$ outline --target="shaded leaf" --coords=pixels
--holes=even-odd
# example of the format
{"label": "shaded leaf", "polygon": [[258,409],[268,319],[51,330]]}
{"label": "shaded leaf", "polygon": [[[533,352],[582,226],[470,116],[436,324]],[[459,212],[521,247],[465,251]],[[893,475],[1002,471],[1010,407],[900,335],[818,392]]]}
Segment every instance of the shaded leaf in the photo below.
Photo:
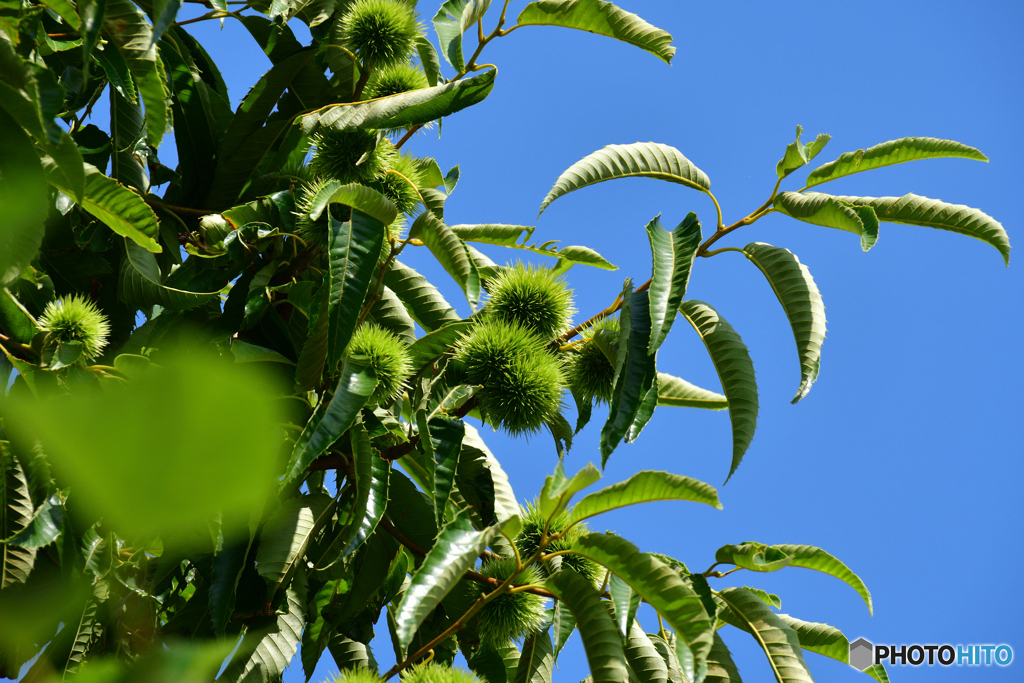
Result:
{"label": "shaded leaf", "polygon": [[626,657],[632,671],[639,683],[667,683],[669,677],[667,665],[650,639],[634,619],[630,623],[624,649]]}
{"label": "shaded leaf", "polygon": [[429,39],[422,35],[418,35],[415,42],[421,66],[427,78],[428,85],[432,87],[436,86],[441,77],[440,66],[440,62],[437,53]]}
{"label": "shaded leaf", "polygon": [[568,606],[572,612],[581,634],[590,670],[594,683],[627,683],[628,672],[621,638],[596,589],[583,577],[570,569],[554,572],[546,581],[546,587]]}
{"label": "shaded leaf", "polygon": [[349,540],[342,553],[342,557],[348,556],[367,540],[374,531],[384,514],[387,505],[391,464],[382,458],[371,445],[369,436],[363,424],[356,424],[349,430],[355,478],[356,498],[352,516],[354,522],[351,533],[346,534]]}
{"label": "shaded leaf", "polygon": [[416,271],[394,259],[385,275],[384,284],[393,291],[406,307],[411,317],[427,332],[438,330],[447,323],[460,320],[459,316],[443,297],[438,290]]}
{"label": "shaded leaf", "polygon": [[339,381],[330,399],[322,399],[296,441],[280,487],[282,490],[299,480],[308,465],[317,457],[323,453],[349,429],[376,387],[377,380],[365,357],[352,356],[345,360]]}
{"label": "shaded leaf", "polygon": [[632,543],[612,534],[591,533],[576,540],[571,547],[572,551],[601,564],[624,580],[668,622],[692,655],[692,661],[681,661],[682,670],[688,680],[700,679],[704,677],[707,656],[711,647],[713,629],[699,597],[671,567],[652,555],[640,552]]}
{"label": "shaded leaf", "polygon": [[187,310],[209,302],[218,296],[218,292],[196,292],[172,287],[166,283],[159,269],[155,256],[147,250],[126,238],[124,242],[125,246],[125,255],[122,261],[118,289],[118,297],[128,305],[137,309],[149,305],[158,304],[171,310]]}
{"label": "shaded leaf", "polygon": [[608,590],[611,600],[615,622],[621,635],[625,638],[629,638],[631,629],[634,625],[635,615],[641,601],[641,596],[633,590],[625,581],[615,574],[611,574],[608,583]]}
{"label": "shaded leaf", "polygon": [[635,177],[655,178],[681,184],[706,193],[710,187],[710,179],[675,148],[664,144],[638,142],[627,145],[609,145],[583,158],[561,174],[542,203],[540,214],[555,200],[575,190],[597,183],[620,178]]}
{"label": "shaded leaf", "polygon": [[349,220],[341,223],[329,215],[330,231],[328,253],[330,263],[329,276],[330,288],[328,314],[327,353],[327,371],[332,372],[342,358],[354,330],[377,265],[386,230],[384,224],[372,217],[354,209]]}
{"label": "shaded leaf", "polygon": [[514,683],[551,683],[554,658],[552,641],[546,629],[542,631],[537,631],[528,636],[524,642],[522,648],[521,656],[517,665]]}
{"label": "shaded leaf", "polygon": [[218,676],[218,681],[237,683],[256,681],[268,682],[279,680],[298,649],[306,616],[307,587],[305,573],[299,572],[286,594],[286,601],[283,607],[284,613],[276,615],[268,624],[250,628],[246,633],[225,670]]}
{"label": "shaded leaf", "polygon": [[745,589],[732,587],[724,589],[717,594],[729,609],[723,615],[729,623],[752,635],[759,646],[767,655],[774,677],[779,683],[792,682],[814,683],[804,660],[796,633],[777,615],[757,597]]}
{"label": "shaded leaf", "polygon": [[405,650],[422,623],[444,597],[473,565],[499,531],[499,527],[493,526],[481,531],[474,529],[466,511],[460,511],[440,532],[437,539],[413,577],[396,612],[397,632],[401,648]]}
{"label": "shaded leaf", "polygon": [[651,328],[648,353],[653,355],[669,333],[677,311],[685,296],[695,254],[701,240],[701,226],[696,214],[691,212],[671,233],[663,229],[657,216],[646,227],[653,255],[653,271],[649,293]]}
{"label": "shaded leaf", "polygon": [[716,631],[712,648],[708,658],[708,671],[704,681],[708,683],[742,683],[738,670],[724,641]]}
{"label": "shaded leaf", "polygon": [[636,15],[623,10],[612,3],[601,0],[539,0],[530,3],[523,9],[517,20],[518,25],[550,25],[577,29],[613,38],[638,47],[655,55],[667,63],[671,62],[677,48],[671,46],[672,35],[648,23]]}
{"label": "shaded leaf", "polygon": [[40,164],[31,140],[24,129],[0,106],[0,135],[4,141],[0,148],[0,203],[4,208],[4,215],[0,230],[0,285],[15,281],[21,272],[32,260],[39,249],[45,233],[44,224],[47,215],[48,189],[43,169]]}
{"label": "shaded leaf", "polygon": [[[655,390],[656,372],[654,355],[648,352],[651,336],[651,319],[647,291],[631,293],[629,307],[622,308],[622,324],[629,324],[628,336],[619,335],[620,352],[624,347],[627,353],[616,380],[610,404],[610,413],[601,433],[602,468],[623,437],[632,439],[634,435],[629,433],[650,391]],[[650,397],[652,404],[656,399],[656,393]]]}
{"label": "shaded leaf", "polygon": [[837,629],[827,624],[803,621],[781,613],[778,617],[796,633],[802,648],[831,658],[844,663],[849,663],[849,640]]}
{"label": "shaded leaf", "polygon": [[279,585],[293,574],[304,555],[314,533],[321,528],[326,518],[334,509],[331,498],[324,494],[316,493],[284,501],[266,523],[260,535],[260,543],[256,558],[256,570],[273,586]]}
{"label": "shaded leaf", "polygon": [[755,242],[744,247],[743,252],[764,274],[783,307],[794,333],[801,367],[801,384],[791,403],[796,403],[807,395],[818,375],[822,345],[826,331],[825,307],[818,289],[809,271],[791,251],[763,243]]}
{"label": "shaded leaf", "polygon": [[758,404],[756,380],[753,365],[746,347],[737,333],[709,304],[695,300],[690,300],[683,303],[680,309],[693,326],[704,343],[715,366],[728,401],[733,435],[733,453],[728,480],[736,470],[752,440],[756,427]]}
{"label": "shaded leaf", "polygon": [[[12,454],[6,441],[0,441],[0,533],[4,539],[16,534],[28,525],[34,513],[34,508],[27,478],[19,460]],[[36,553],[35,549],[23,548],[3,543],[0,547],[0,589],[5,589],[16,583],[26,583],[34,565]]]}
{"label": "shaded leaf", "polygon": [[784,552],[776,547],[752,542],[737,545],[729,544],[717,549],[715,557],[716,563],[729,563],[756,572],[772,572],[789,566],[792,555]]}
{"label": "shaded leaf", "polygon": [[419,372],[429,364],[433,363],[446,353],[463,335],[468,333],[474,323],[470,321],[458,321],[448,323],[416,340],[408,350],[414,372]]}

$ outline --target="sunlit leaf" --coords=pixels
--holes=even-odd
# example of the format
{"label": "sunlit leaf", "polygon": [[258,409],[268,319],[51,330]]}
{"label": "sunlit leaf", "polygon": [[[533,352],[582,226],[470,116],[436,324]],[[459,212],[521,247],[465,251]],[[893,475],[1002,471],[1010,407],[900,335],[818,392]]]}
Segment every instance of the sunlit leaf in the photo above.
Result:
{"label": "sunlit leaf", "polygon": [[650,24],[634,14],[623,10],[612,3],[602,0],[538,0],[528,4],[522,11],[517,20],[518,25],[550,25],[577,29],[614,38],[638,47],[655,55],[667,63],[671,61],[677,49],[671,45],[672,35]]}
{"label": "sunlit leaf", "polygon": [[561,174],[542,203],[540,214],[555,200],[573,191],[597,183],[620,178],[635,177],[648,177],[676,183],[704,192],[710,189],[710,181],[707,176],[676,149],[665,144],[636,142],[628,145],[609,145],[583,158]]}
{"label": "sunlit leaf", "polygon": [[965,158],[988,162],[988,158],[978,150],[955,141],[925,137],[906,137],[879,144],[869,148],[845,153],[835,160],[815,169],[808,175],[806,186],[810,187],[855,173],[895,164],[922,159],[952,157]]}
{"label": "sunlit leaf", "polygon": [[651,245],[653,260],[653,271],[649,293],[651,328],[648,352],[653,355],[669,333],[679,307],[684,299],[695,254],[701,240],[701,226],[696,214],[691,212],[671,233],[663,229],[657,216],[646,228]]}
{"label": "sunlit leaf", "polygon": [[553,645],[547,630],[535,632],[526,638],[523,644],[521,655],[516,671],[516,676],[513,683],[551,683],[554,660]]}
{"label": "sunlit leaf", "polygon": [[641,471],[627,479],[585,496],[573,508],[570,518],[573,522],[580,521],[599,514],[633,504],[665,500],[682,500],[703,503],[721,509],[716,490],[712,486],[691,478],[660,471]]}
{"label": "sunlit leaf", "polygon": [[318,219],[329,204],[336,203],[349,206],[366,214],[385,225],[391,224],[397,216],[397,210],[392,202],[378,191],[360,184],[346,184],[339,181],[329,181],[320,189],[312,200],[309,207],[309,218],[314,221]]}
{"label": "sunlit leaf", "polygon": [[728,408],[728,402],[725,396],[696,386],[680,378],[659,372],[657,377],[658,395],[658,405],[669,406],[703,408],[703,409],[720,410]]}
{"label": "sunlit leaf", "polygon": [[460,320],[460,316],[456,312],[447,302],[436,288],[416,271],[394,259],[385,275],[384,282],[405,305],[410,315],[425,331],[430,332],[437,330],[448,323]]}
{"label": "sunlit leaf", "polygon": [[475,25],[484,15],[491,4],[491,0],[447,0],[441,6],[432,21],[438,36],[441,49],[441,53],[450,64],[461,73],[465,70],[465,63],[462,48],[462,36],[466,30]]}
{"label": "sunlit leaf", "polygon": [[804,166],[820,152],[828,142],[831,136],[824,134],[819,134],[814,141],[807,143],[801,142],[802,126],[798,125],[796,129],[796,140],[788,145],[783,158],[777,164],[777,175],[781,179],[786,177],[796,170]]}
{"label": "sunlit leaf", "polygon": [[797,193],[793,192],[781,192],[774,198],[774,208],[784,214],[807,223],[844,230],[860,236],[862,249],[866,252],[878,241],[878,221],[870,207],[859,212],[847,202],[833,196],[814,192]]}
{"label": "sunlit leaf", "polygon": [[271,586],[277,586],[292,576],[303,557],[314,533],[320,529],[333,508],[332,499],[324,494],[316,493],[286,500],[267,521],[260,535],[260,543],[256,558],[257,572],[266,579]]}
{"label": "sunlit leaf", "polygon": [[[610,415],[602,430],[601,441],[602,468],[623,437],[635,439],[634,424],[650,391],[656,391],[656,379],[655,356],[648,351],[651,337],[651,320],[648,302],[648,292],[636,292],[631,294],[628,312],[620,313],[624,325],[627,321],[630,327],[628,337],[619,336],[620,351],[625,346],[626,354],[624,362],[616,380],[610,404]],[[656,400],[656,393],[651,397],[651,404]]]}

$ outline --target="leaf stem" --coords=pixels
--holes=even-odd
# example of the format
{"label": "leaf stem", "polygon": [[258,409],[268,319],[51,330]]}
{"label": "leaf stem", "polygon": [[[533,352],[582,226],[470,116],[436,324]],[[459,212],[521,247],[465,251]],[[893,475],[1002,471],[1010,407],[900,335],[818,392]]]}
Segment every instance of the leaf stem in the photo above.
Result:
{"label": "leaf stem", "polygon": [[144,199],[148,204],[162,208],[180,215],[196,217],[201,217],[215,214],[215,211],[204,209],[197,209],[188,207],[184,207],[165,203],[151,198]]}
{"label": "leaf stem", "polygon": [[717,219],[716,230],[722,230],[724,224],[723,220],[723,216],[720,204],[714,194],[709,190],[705,190],[706,194],[711,198],[716,208],[717,215]]}

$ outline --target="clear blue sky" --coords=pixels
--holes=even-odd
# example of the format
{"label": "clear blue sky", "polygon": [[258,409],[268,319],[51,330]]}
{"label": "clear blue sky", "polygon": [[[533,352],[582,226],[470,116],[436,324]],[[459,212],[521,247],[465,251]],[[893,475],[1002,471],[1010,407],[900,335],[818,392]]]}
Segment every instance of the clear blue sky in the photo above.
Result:
{"label": "clear blue sky", "polygon": [[[1022,344],[1022,277],[1018,254],[1006,269],[996,251],[980,241],[924,228],[884,224],[876,249],[864,255],[854,235],[772,216],[719,242],[728,247],[761,240],[794,251],[813,273],[827,305],[829,328],[819,380],[802,404],[788,404],[798,384],[798,362],[786,318],[760,273],[735,252],[698,262],[688,295],[714,304],[742,335],[755,359],[761,396],[760,428],[741,468],[720,493],[725,509],[667,503],[623,510],[598,521],[648,550],[667,553],[703,570],[723,543],[812,543],[838,556],[865,580],[875,599],[874,618],[851,588],[827,576],[796,568],[765,576],[740,572],[713,585],[755,585],[780,594],[786,613],[880,643],[1009,643],[1018,657],[1010,668],[889,668],[893,681],[1020,681],[1024,658],[1022,582]],[[645,52],[594,35],[548,28],[523,29],[487,47],[483,61],[499,65],[496,87],[486,102],[445,120],[440,141],[434,132],[420,134],[408,149],[437,158],[443,169],[460,163],[463,178],[446,207],[446,222],[537,224],[536,238],[590,246],[621,267],[615,274],[577,267],[568,274],[581,314],[590,315],[610,303],[626,275],[641,283],[651,274],[644,225],[657,214],[671,227],[692,210],[713,226],[714,208],[706,198],[677,185],[650,180],[619,181],[589,188],[557,201],[537,223],[538,204],[563,169],[605,144],[653,141],[674,145],[708,174],[729,223],[762,203],[772,189],[775,164],[800,123],[807,137],[825,131],[834,137],[819,159],[907,135],[951,138],[979,148],[992,159],[989,164],[960,160],[923,161],[858,175],[832,184],[834,193],[877,196],[913,193],[980,208],[1002,222],[1017,245],[1024,237],[1012,208],[1024,185],[1021,111],[1024,106],[1024,16],[1017,2],[691,3],[624,0],[619,4],[672,33],[679,51],[671,68]],[[641,469],[669,470],[720,485],[729,469],[730,436],[727,414],[661,407],[636,444],[618,448],[605,471],[608,484]],[[191,28],[223,69],[235,105],[269,64],[247,33],[229,21],[223,33],[212,22]],[[501,460],[520,499],[532,498],[557,461],[548,436],[513,440],[485,429],[484,437]],[[713,366],[690,329],[678,326],[658,355],[658,368],[717,390]],[[724,636],[746,680],[769,680],[768,664],[749,637],[727,626]],[[566,463],[571,471],[599,458],[600,416],[579,438]],[[578,637],[561,655],[555,680],[575,683],[588,673]],[[811,653],[807,659],[818,680],[862,681],[862,673]],[[422,253],[407,259],[445,285],[448,298],[468,314],[466,302]],[[391,650],[383,620],[374,652],[384,666]],[[521,252],[486,250],[498,262],[519,258]],[[326,655],[314,681],[335,670]],[[797,172],[782,189],[798,190],[804,173]],[[170,141],[159,151],[165,163],[175,160]],[[420,3],[425,22],[435,13],[434,4]],[[297,662],[284,680],[302,681]]]}

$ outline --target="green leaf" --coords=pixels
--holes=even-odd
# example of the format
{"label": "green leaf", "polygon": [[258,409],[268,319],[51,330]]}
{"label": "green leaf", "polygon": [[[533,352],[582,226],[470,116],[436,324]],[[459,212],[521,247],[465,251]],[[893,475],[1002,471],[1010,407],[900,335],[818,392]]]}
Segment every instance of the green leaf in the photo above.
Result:
{"label": "green leaf", "polygon": [[[670,647],[668,643],[657,634],[646,634],[667,668],[667,678],[670,683],[690,683],[689,679],[684,681],[680,666],[680,663],[675,651],[674,647]],[[674,640],[673,635],[669,631],[667,635]]]}
{"label": "green leaf", "polygon": [[[493,508],[493,515],[498,524],[502,524],[519,513],[519,507],[516,496],[510,484],[508,477],[497,460],[480,437],[478,431],[471,425],[464,422],[465,430],[458,464],[457,479],[459,488],[464,496],[468,495],[469,482],[473,482],[475,487],[487,492],[488,501]],[[478,508],[482,518],[488,516]]]}
{"label": "green leaf", "polygon": [[374,274],[386,231],[384,224],[372,217],[354,209],[349,220],[343,223],[329,216],[330,231],[328,252],[330,263],[329,278],[330,286],[329,305],[327,370],[331,373],[340,361],[351,337]]}
{"label": "green leaf", "polygon": [[587,495],[573,507],[570,520],[574,523],[605,512],[630,505],[648,502],[668,500],[682,500],[703,503],[721,509],[716,490],[712,486],[691,478],[660,471],[642,471],[635,474],[628,479]]}
{"label": "green leaf", "polygon": [[121,266],[118,295],[126,304],[137,309],[149,305],[158,304],[170,310],[187,310],[209,302],[218,296],[218,292],[196,292],[172,287],[165,284],[154,254],[125,238],[125,254]]}
{"label": "green leaf", "polygon": [[671,232],[664,230],[660,223],[659,217],[655,217],[646,227],[651,246],[653,259],[653,273],[649,290],[651,328],[648,352],[652,356],[668,335],[678,309],[684,299],[696,251],[701,241],[701,226],[696,214],[692,212]]}
{"label": "green leaf", "polygon": [[806,396],[818,375],[822,345],[826,332],[825,308],[819,291],[809,271],[791,251],[756,241],[744,247],[743,252],[751,262],[758,267],[765,276],[783,307],[794,333],[801,367],[801,384],[791,403],[796,403]]}
{"label": "green leaf", "polygon": [[755,640],[767,656],[775,678],[780,683],[796,682],[803,683],[814,683],[803,658],[799,641],[795,632],[761,600],[745,589],[732,587],[724,589],[717,594],[729,609],[723,614],[728,622],[753,636]]}
{"label": "green leaf", "polygon": [[382,327],[394,333],[404,343],[411,346],[416,340],[415,323],[398,297],[388,286],[381,286],[377,299],[371,306],[368,318]]}
{"label": "green leaf", "polygon": [[724,641],[716,631],[712,648],[708,658],[708,672],[703,683],[742,683],[738,670]]}
{"label": "green leaf", "polygon": [[334,634],[327,645],[338,669],[343,672],[350,669],[368,669],[375,672],[377,668],[369,645],[351,640],[339,634]]}
{"label": "green leaf", "polygon": [[717,410],[728,408],[728,402],[725,396],[696,386],[678,377],[659,372],[657,376],[658,396],[658,405],[665,406],[690,407]]}
{"label": "green leaf", "polygon": [[652,404],[656,399],[656,394],[649,397],[649,392],[656,389],[656,378],[655,355],[648,352],[651,336],[651,318],[647,291],[629,294],[630,301],[628,308],[622,307],[623,325],[628,321],[629,333],[627,337],[620,336],[620,351],[624,346],[626,350],[625,360],[617,377],[610,404],[610,413],[601,433],[602,468],[606,464],[609,457],[624,436],[631,441],[635,438],[634,423],[646,399]]}
{"label": "green leaf", "polygon": [[245,542],[228,544],[216,553],[213,559],[211,573],[209,606],[211,623],[216,634],[223,636],[233,614],[238,584],[252,543],[252,537],[248,536]]}
{"label": "green leaf", "polygon": [[807,177],[806,188],[856,173],[890,165],[921,159],[956,157],[988,162],[988,158],[978,150],[955,141],[925,137],[904,137],[852,152],[843,153],[839,158],[812,171]]}
{"label": "green leaf", "polygon": [[773,572],[788,566],[793,556],[775,547],[753,542],[748,542],[737,545],[728,544],[718,549],[715,556],[716,563],[725,564],[732,564],[756,572]]}
{"label": "green leaf", "polygon": [[153,41],[157,41],[174,22],[183,0],[154,0],[152,15],[154,17],[153,24]]}
{"label": "green leaf", "polygon": [[617,39],[650,52],[669,64],[677,49],[671,45],[672,35],[650,24],[637,16],[603,0],[539,0],[530,3],[523,9],[517,20],[518,25],[549,25],[577,29]]}
{"label": "green leaf", "polygon": [[[761,599],[763,602],[776,609],[782,609],[782,604],[781,599],[778,595],[770,593],[761,589],[748,586],[744,586],[745,589],[751,592]],[[704,604],[707,608],[707,603]]]}
{"label": "green leaf", "polygon": [[556,601],[551,609],[552,619],[552,630],[554,634],[554,644],[553,642],[554,655],[556,662],[558,655],[576,628],[576,623],[572,612],[564,602]]}
{"label": "green leaf", "polygon": [[423,241],[441,264],[463,290],[474,309],[479,301],[480,291],[480,283],[478,273],[464,242],[447,226],[432,213],[425,210],[414,222],[409,231],[409,238],[417,238]]}
{"label": "green leaf", "polygon": [[[101,173],[90,164],[85,164],[86,177],[85,192],[82,202],[82,207],[109,227],[116,233],[130,240],[140,247],[150,252],[159,253],[163,250],[156,240],[159,230],[156,216],[139,194]],[[44,160],[50,183],[66,193],[71,194],[72,190],[65,184],[63,175],[56,173],[55,165],[48,160]]]}
{"label": "green leaf", "polygon": [[259,575],[264,577],[272,586],[277,586],[294,574],[297,567],[303,560],[306,550],[313,536],[329,518],[335,507],[331,498],[324,494],[316,493],[285,500],[267,521],[260,535],[260,542],[256,557],[256,567]]}
{"label": "green leaf", "polygon": [[884,667],[882,664],[875,664],[864,670],[864,673],[870,676],[881,683],[890,683],[890,680]]}
{"label": "green leaf", "polygon": [[813,546],[803,545],[783,545],[773,545],[773,547],[792,556],[788,566],[808,568],[828,574],[850,585],[864,600],[871,614],[873,614],[873,605],[871,595],[863,581],[842,562],[822,549]]}
{"label": "green leaf", "polygon": [[78,9],[81,20],[83,79],[88,78],[92,53],[98,42],[103,23],[106,7],[106,0],[82,0],[78,4]]}
{"label": "green leaf", "polygon": [[[31,314],[9,289],[5,288],[0,291],[0,323],[11,338],[22,344],[30,344],[32,339],[38,331],[37,322]],[[0,383],[6,389],[11,366],[4,356],[0,356]],[[1,268],[0,273],[5,272]]]}
{"label": "green leaf", "polygon": [[511,640],[507,644],[499,646],[495,648],[499,656],[502,658],[505,669],[506,680],[510,683],[514,682],[517,671],[518,663],[521,657],[520,651]]}
{"label": "green leaf", "polygon": [[314,221],[320,218],[321,214],[328,205],[334,203],[347,205],[364,213],[386,225],[392,224],[397,216],[397,210],[392,202],[378,191],[360,184],[345,184],[338,181],[330,181],[323,186],[311,202],[309,212],[309,218]]}
{"label": "green leaf", "polygon": [[43,4],[47,6],[63,19],[73,30],[79,30],[81,25],[81,21],[75,9],[68,0],[43,0]]}
{"label": "green leaf", "polygon": [[747,349],[740,337],[726,320],[719,315],[709,304],[696,300],[689,300],[682,304],[680,311],[688,319],[703,341],[714,364],[728,401],[733,435],[733,453],[728,480],[736,470],[752,440],[756,427],[758,408],[758,399],[755,372]]}
{"label": "green leaf", "polygon": [[437,289],[415,270],[394,259],[384,278],[385,285],[393,291],[406,307],[409,314],[426,332],[436,331],[448,323],[460,320],[459,316],[443,297]]}
{"label": "green leaf", "polygon": [[435,507],[436,520],[439,528],[443,522],[448,502],[454,485],[462,443],[465,433],[465,423],[461,420],[439,415],[430,419],[427,426],[432,447],[434,462],[434,487],[433,496]]}
{"label": "green leaf", "polygon": [[621,638],[597,590],[583,577],[571,570],[563,570],[554,573],[546,580],[546,587],[568,606],[572,612],[581,634],[591,674],[594,683],[627,683],[628,672]]}
{"label": "green leaf", "polygon": [[608,592],[610,596],[616,625],[624,638],[628,638],[635,619],[636,612],[641,601],[641,596],[637,593],[622,579],[617,575],[611,573],[608,583]]}
{"label": "green leaf", "polygon": [[801,143],[802,126],[797,125],[796,130],[796,140],[787,146],[784,157],[777,163],[777,174],[780,180],[786,177],[796,170],[804,166],[821,151],[832,137],[826,134],[819,134],[812,143]]}
{"label": "green leaf", "polygon": [[435,87],[441,78],[440,63],[437,53],[429,39],[422,35],[418,35],[415,41],[417,52],[419,56],[421,66],[427,78],[428,86]]}
{"label": "green leaf", "polygon": [[514,683],[551,683],[554,658],[553,645],[547,630],[533,632],[524,642],[521,654],[517,667]]}
{"label": "green leaf", "polygon": [[299,354],[295,376],[295,392],[303,392],[317,387],[320,383],[327,356],[328,313],[330,282],[324,282],[318,287],[313,299],[314,309],[311,305],[306,339]]}
{"label": "green leaf", "polygon": [[307,586],[305,572],[299,572],[287,592],[283,611],[265,625],[249,628],[228,665],[217,680],[233,683],[260,681],[268,682],[280,679],[284,671],[298,650],[306,617]]}
{"label": "green leaf", "polygon": [[450,115],[484,100],[493,88],[496,70],[490,69],[478,75],[458,80],[447,84],[365,101],[326,106],[299,119],[298,124],[303,135],[310,135],[321,127],[330,127],[340,130],[350,130],[360,128],[396,128],[422,124]]}
{"label": "green leaf", "polygon": [[538,498],[538,507],[542,515],[547,519],[552,519],[565,510],[573,495],[601,479],[600,471],[590,462],[569,479],[565,475],[561,460],[552,475],[547,476]]}
{"label": "green leaf", "polygon": [[[26,475],[19,461],[10,450],[6,441],[0,441],[0,534],[5,538],[15,535],[29,524],[34,514],[34,508]],[[36,553],[35,549],[18,547],[4,543],[0,545],[0,589],[5,589],[16,583],[26,583],[34,565]]]}
{"label": "green leaf", "polygon": [[877,242],[878,235],[877,219],[872,219],[871,212],[859,211],[839,198],[824,194],[811,192],[802,193],[782,192],[775,197],[773,206],[777,210],[786,215],[808,223],[844,230],[860,236],[862,249],[866,252]]}
{"label": "green leaf", "polygon": [[491,4],[491,0],[447,0],[441,6],[432,21],[438,36],[441,49],[441,53],[450,64],[461,73],[465,71],[465,63],[462,48],[462,35],[482,18]]}
{"label": "green leaf", "polygon": [[106,8],[104,16],[104,28],[124,58],[132,75],[137,89],[144,103],[148,144],[153,149],[158,148],[170,120],[170,113],[168,107],[169,94],[165,78],[165,72],[157,51],[154,35],[143,11],[130,0],[106,0]]}
{"label": "green leaf", "polygon": [[809,622],[794,618],[785,614],[779,614],[779,618],[796,633],[802,648],[844,663],[849,664],[849,642],[842,632],[828,624]]}
{"label": "green leaf", "polygon": [[57,495],[45,499],[25,526],[14,535],[0,542],[32,550],[44,547],[55,541],[61,535],[64,524],[61,501]]}
{"label": "green leaf", "polygon": [[3,220],[0,224],[0,285],[15,281],[23,269],[32,261],[40,247],[45,233],[44,224],[47,215],[48,191],[46,179],[31,140],[24,129],[0,106],[0,136],[4,141],[0,148],[0,203],[4,208]]}
{"label": "green leaf", "polygon": [[456,321],[448,323],[416,340],[408,350],[414,372],[418,372],[424,369],[427,365],[435,362],[451,348],[463,335],[468,333],[474,324],[472,321]]}
{"label": "green leaf", "polygon": [[121,184],[142,194],[148,192],[149,182],[147,170],[136,150],[145,151],[146,122],[142,106],[137,102],[132,102],[121,96],[116,89],[111,89],[109,93],[111,136],[110,176]]}
{"label": "green leaf", "polygon": [[629,627],[624,649],[626,657],[632,671],[639,683],[667,683],[669,678],[667,665],[651,640],[633,618],[629,623]]}
{"label": "green leaf", "polygon": [[493,526],[481,531],[474,529],[466,511],[460,511],[440,532],[435,542],[412,579],[396,612],[397,632],[401,649],[407,649],[414,635],[428,615],[439,605],[442,599],[474,564],[476,560],[499,531],[499,527]]}
{"label": "green leaf", "polygon": [[280,487],[281,491],[299,480],[306,468],[313,460],[324,452],[353,425],[357,416],[375,389],[377,380],[365,357],[351,356],[345,361],[338,384],[330,399],[322,399],[296,441]]}
{"label": "green leaf", "polygon": [[109,83],[123,99],[134,105],[138,105],[138,95],[126,61],[119,51],[111,44],[101,45],[99,50],[94,51],[93,56],[100,65]]}
{"label": "green leaf", "polygon": [[692,654],[693,662],[680,662],[687,680],[698,680],[704,677],[706,659],[711,647],[713,629],[699,597],[672,568],[652,555],[640,552],[632,543],[612,534],[593,533],[581,537],[574,542],[571,548],[572,552],[585,556],[606,567],[625,581],[669,623]]}
{"label": "green leaf", "polygon": [[1008,266],[1010,253],[1009,239],[1001,223],[979,210],[964,205],[952,204],[912,194],[908,194],[901,197],[835,197],[839,201],[850,204],[856,209],[871,209],[880,221],[907,224],[946,230],[978,239],[989,244],[998,250]]}
{"label": "green leaf", "polygon": [[674,147],[658,143],[646,143],[638,142],[627,145],[609,145],[583,158],[561,174],[542,203],[540,214],[555,200],[573,191],[597,183],[620,178],[635,177],[648,177],[676,183],[704,192],[710,190],[710,179]]}
{"label": "green leaf", "polygon": [[354,464],[356,499],[352,515],[354,522],[351,533],[347,534],[349,540],[342,553],[343,558],[348,556],[363,544],[374,531],[384,514],[387,505],[391,464],[382,458],[371,445],[369,435],[363,425],[358,423],[349,430]]}

